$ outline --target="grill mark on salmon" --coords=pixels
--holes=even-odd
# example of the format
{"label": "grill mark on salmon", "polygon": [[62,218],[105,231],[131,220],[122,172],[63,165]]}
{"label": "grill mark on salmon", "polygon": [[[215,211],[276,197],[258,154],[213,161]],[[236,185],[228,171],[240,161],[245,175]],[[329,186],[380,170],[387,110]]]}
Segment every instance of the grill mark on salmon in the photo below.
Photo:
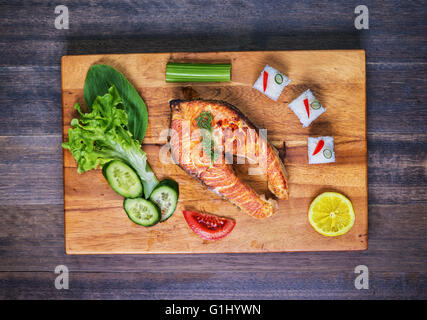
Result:
{"label": "grill mark on salmon", "polygon": [[[212,127],[213,129],[212,138],[216,143],[224,145],[229,142],[234,155],[246,150],[245,155],[252,154],[254,158],[248,157],[249,161],[255,161],[264,146],[266,151],[266,170],[269,190],[279,199],[288,199],[288,187],[286,171],[277,151],[270,143],[259,136],[258,128],[234,106],[226,102],[213,100],[171,100],[170,104],[171,110],[170,135],[171,153],[174,160],[181,168],[216,194],[228,200],[250,215],[257,218],[264,218],[272,215],[275,208],[275,201],[266,199],[258,194],[237,177],[232,166],[224,162],[220,163],[211,163],[211,158],[202,152],[200,141],[190,141],[195,130],[199,129],[197,125],[197,117],[203,112],[210,112],[213,119]],[[218,129],[228,129],[228,133],[232,132],[232,135],[224,136],[219,136]],[[241,141],[235,138],[240,135],[246,143],[243,147],[237,145],[236,140]],[[255,134],[250,136],[248,129],[256,130]],[[190,125],[185,131],[185,123]],[[247,143],[251,139],[254,143]]]}

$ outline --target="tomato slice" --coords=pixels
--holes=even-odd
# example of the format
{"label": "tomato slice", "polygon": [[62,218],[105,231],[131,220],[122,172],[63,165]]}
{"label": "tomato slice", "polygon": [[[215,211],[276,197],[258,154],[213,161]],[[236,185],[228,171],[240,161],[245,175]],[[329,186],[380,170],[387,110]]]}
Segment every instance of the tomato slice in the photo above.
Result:
{"label": "tomato slice", "polygon": [[233,229],[236,223],[235,220],[218,216],[194,211],[190,211],[184,210],[183,213],[186,221],[191,229],[201,238],[207,240],[217,240],[223,238],[229,234]]}

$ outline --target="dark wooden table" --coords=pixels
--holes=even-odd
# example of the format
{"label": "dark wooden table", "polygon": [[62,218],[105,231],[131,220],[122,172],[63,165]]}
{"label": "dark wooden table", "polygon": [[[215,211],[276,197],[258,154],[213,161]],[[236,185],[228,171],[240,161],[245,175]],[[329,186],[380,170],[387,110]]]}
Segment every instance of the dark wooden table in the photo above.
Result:
{"label": "dark wooden table", "polygon": [[[354,26],[355,8],[361,1],[227,1],[73,1],[54,1],[0,2],[0,299],[33,298],[52,299],[101,298],[181,299],[224,298],[296,299],[303,298],[349,299],[394,298],[427,298],[427,181],[426,177],[427,105],[427,9],[425,1],[363,1],[369,7],[369,30],[357,30]],[[364,48],[367,54],[367,87],[369,171],[369,249],[364,252],[191,255],[140,255],[66,256],[64,250],[64,230],[62,178],[60,56],[67,54],[120,53],[131,52],[274,50],[303,49],[349,49]],[[69,30],[57,30],[54,25],[55,5],[68,5],[70,17]],[[54,284],[56,265],[66,265],[70,272],[69,290],[56,290]],[[354,267],[365,264],[369,269],[369,290],[356,290]]]}

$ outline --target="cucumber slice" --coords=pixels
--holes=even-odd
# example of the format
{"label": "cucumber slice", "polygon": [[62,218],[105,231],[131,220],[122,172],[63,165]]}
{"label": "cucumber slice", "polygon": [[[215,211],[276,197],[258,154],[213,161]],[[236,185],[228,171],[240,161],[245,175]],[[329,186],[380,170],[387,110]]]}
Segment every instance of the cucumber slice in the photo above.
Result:
{"label": "cucumber slice", "polygon": [[177,183],[173,180],[169,179],[165,179],[159,183],[153,191],[150,196],[150,200],[154,202],[161,210],[161,217],[160,221],[163,222],[170,218],[174,212],[176,208],[179,194],[179,187]]}
{"label": "cucumber slice", "polygon": [[315,100],[313,101],[312,101],[311,105],[310,105],[312,109],[316,110],[320,109],[321,105],[319,102],[320,101]]}
{"label": "cucumber slice", "polygon": [[115,192],[120,195],[127,198],[136,198],[141,197],[143,191],[143,187],[141,182],[138,176],[134,170],[130,166],[123,162],[118,160],[113,160],[103,166],[102,172],[107,181]]}
{"label": "cucumber slice", "polygon": [[148,200],[141,198],[137,198],[135,199],[125,199],[123,205],[124,209],[128,216],[130,220],[139,225],[146,226],[152,226],[159,222],[161,216],[159,208],[152,202]]}
{"label": "cucumber slice", "polygon": [[279,73],[276,74],[274,79],[276,83],[280,85],[281,84],[283,83],[283,76]]}
{"label": "cucumber slice", "polygon": [[326,159],[330,159],[332,156],[332,151],[328,149],[324,149],[323,152],[323,154]]}

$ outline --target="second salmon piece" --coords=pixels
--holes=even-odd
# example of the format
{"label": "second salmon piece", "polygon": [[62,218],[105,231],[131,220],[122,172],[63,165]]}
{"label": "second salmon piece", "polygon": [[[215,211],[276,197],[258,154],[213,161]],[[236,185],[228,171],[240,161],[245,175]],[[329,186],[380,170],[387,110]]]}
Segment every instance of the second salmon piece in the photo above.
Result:
{"label": "second salmon piece", "polygon": [[248,161],[259,162],[259,166],[267,176],[269,190],[279,199],[288,199],[288,186],[286,170],[276,150],[264,137],[260,136],[258,129],[234,106],[222,101],[194,100],[190,101],[180,100],[174,100],[170,102],[171,109],[170,140],[172,157],[180,167],[203,184],[212,191],[228,200],[250,215],[257,218],[264,218],[272,215],[275,208],[275,201],[265,199],[241,181],[236,175],[231,164],[224,159],[224,153],[246,157]]}

